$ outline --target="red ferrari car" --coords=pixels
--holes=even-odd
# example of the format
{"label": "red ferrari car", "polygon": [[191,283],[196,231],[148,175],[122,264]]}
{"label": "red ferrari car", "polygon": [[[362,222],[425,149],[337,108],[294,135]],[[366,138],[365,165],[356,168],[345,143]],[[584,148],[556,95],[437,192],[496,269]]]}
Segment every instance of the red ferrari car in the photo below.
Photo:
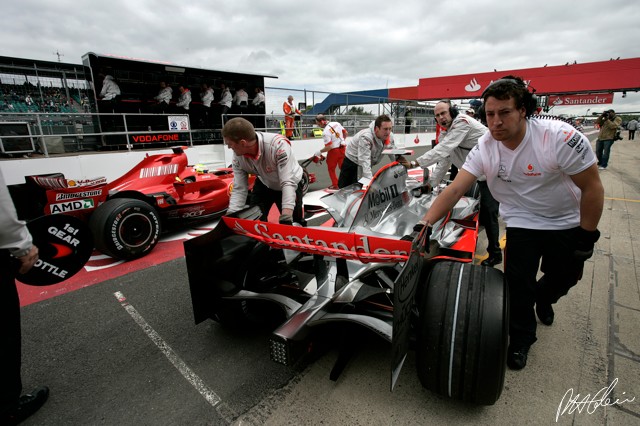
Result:
{"label": "red ferrari car", "polygon": [[75,216],[89,222],[97,249],[115,258],[129,260],[142,257],[152,250],[157,243],[162,229],[173,224],[183,224],[188,221],[216,218],[224,214],[228,206],[233,180],[232,170],[228,168],[207,171],[198,166],[189,166],[183,147],[174,147],[171,154],[149,155],[124,175],[110,183],[104,178],[80,180],[67,179],[62,173],[28,176],[25,183],[11,193],[22,207],[21,219],[32,219],[43,215],[62,214]]}

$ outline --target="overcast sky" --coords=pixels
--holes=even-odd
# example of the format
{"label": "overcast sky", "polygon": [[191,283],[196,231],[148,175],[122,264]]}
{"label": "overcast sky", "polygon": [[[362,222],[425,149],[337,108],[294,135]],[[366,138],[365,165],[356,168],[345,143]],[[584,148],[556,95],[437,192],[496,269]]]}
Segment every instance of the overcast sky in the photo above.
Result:
{"label": "overcast sky", "polygon": [[[557,65],[575,61],[581,63],[640,56],[640,4],[629,0],[586,1],[558,0],[497,0],[441,1],[415,0],[393,1],[287,1],[252,0],[207,1],[191,0],[179,2],[143,0],[82,1],[74,0],[3,0],[0,55],[55,61],[59,51],[63,62],[80,63],[82,54],[90,51],[205,68],[275,75],[277,80],[266,79],[266,86],[337,92],[392,87],[415,86],[421,78]],[[640,111],[640,93],[629,93],[625,99],[616,93],[613,108],[619,111]],[[554,113],[583,114],[585,109],[555,108]]]}

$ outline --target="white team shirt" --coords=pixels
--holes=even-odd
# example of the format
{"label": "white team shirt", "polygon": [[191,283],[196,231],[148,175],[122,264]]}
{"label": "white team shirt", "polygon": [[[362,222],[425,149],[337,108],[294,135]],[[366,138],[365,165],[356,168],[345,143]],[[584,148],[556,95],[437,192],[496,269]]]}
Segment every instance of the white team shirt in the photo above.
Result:
{"label": "white team shirt", "polygon": [[265,186],[273,190],[282,191],[282,207],[294,209],[296,198],[296,189],[303,175],[303,169],[293,155],[289,141],[282,135],[260,132],[256,132],[259,151],[257,159],[244,156],[238,156],[234,153],[232,159],[232,168],[234,173],[233,190],[230,197],[227,213],[231,213],[242,209],[245,205],[249,191],[248,186],[248,174],[255,174]]}
{"label": "white team shirt", "polygon": [[340,148],[340,146],[346,144],[343,134],[344,127],[340,123],[336,122],[328,122],[323,131],[323,137],[324,145],[330,147],[331,149]]}
{"label": "white team shirt", "polygon": [[496,200],[500,202],[500,215],[508,226],[532,229],[561,230],[580,226],[580,205],[581,191],[569,177],[585,170],[597,161],[588,139],[569,124],[559,121],[528,119],[525,138],[515,150],[510,150],[492,137],[490,131],[481,137],[477,146],[469,153],[463,167],[467,171],[477,177],[486,175],[488,187]]}

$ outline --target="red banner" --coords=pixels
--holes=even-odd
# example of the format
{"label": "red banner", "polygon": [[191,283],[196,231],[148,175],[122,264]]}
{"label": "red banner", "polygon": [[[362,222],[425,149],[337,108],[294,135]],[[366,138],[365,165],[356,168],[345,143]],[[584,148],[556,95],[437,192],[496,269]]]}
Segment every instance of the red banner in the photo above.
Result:
{"label": "red banner", "polygon": [[[463,99],[480,98],[482,93],[490,83],[507,75],[513,75],[521,77],[530,87],[535,89],[538,96],[562,93],[577,93],[618,91],[631,90],[640,87],[640,57],[631,59],[611,60],[578,64],[568,62],[564,65],[549,65],[533,68],[487,72],[439,77],[420,78],[417,86],[394,88],[387,89],[390,98],[427,100],[452,99]],[[577,103],[573,105],[589,105]]]}
{"label": "red banner", "polygon": [[549,96],[548,105],[556,107],[561,106],[573,106],[588,105],[609,104],[613,103],[614,97],[614,93],[600,93],[596,94],[585,94],[563,95],[553,95]]}

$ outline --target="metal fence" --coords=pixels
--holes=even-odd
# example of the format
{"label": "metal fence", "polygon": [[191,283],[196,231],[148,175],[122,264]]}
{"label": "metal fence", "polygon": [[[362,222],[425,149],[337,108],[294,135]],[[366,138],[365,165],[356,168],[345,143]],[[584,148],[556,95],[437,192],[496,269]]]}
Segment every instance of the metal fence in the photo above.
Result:
{"label": "metal fence", "polygon": [[[6,157],[28,157],[36,154],[46,156],[57,154],[81,152],[164,148],[178,144],[195,145],[222,143],[221,128],[194,128],[187,114],[77,113],[42,113],[30,112],[24,113],[2,112],[0,116],[0,154]],[[223,123],[230,118],[241,116],[252,122],[258,131],[285,134],[284,112],[279,111],[265,114],[225,114],[218,122]],[[368,112],[361,114],[324,114],[328,120],[340,122],[351,136],[369,126],[378,114]],[[411,133],[434,132],[435,123],[433,115],[411,116],[411,125],[407,126],[404,117],[395,118],[390,114],[394,120],[394,133]],[[321,133],[315,122],[315,114],[301,113],[294,121],[294,138],[301,139],[319,137]],[[172,126],[172,119],[185,120],[185,126]]]}

